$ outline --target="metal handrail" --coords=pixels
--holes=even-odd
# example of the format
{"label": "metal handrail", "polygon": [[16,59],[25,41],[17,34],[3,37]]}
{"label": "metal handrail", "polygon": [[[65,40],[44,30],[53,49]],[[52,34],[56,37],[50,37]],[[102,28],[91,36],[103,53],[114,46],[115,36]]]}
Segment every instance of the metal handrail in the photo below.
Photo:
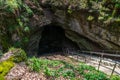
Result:
{"label": "metal handrail", "polygon": [[[112,76],[114,72],[118,74],[119,76],[120,74],[120,73],[116,72],[115,69],[117,64],[119,64],[120,66],[120,60],[115,61],[114,59],[116,58],[120,58],[120,55],[118,54],[116,54],[116,53],[120,52],[120,51],[114,51],[115,54],[110,54],[112,53],[106,53],[103,51],[96,52],[92,51],[87,51],[77,50],[66,48],[68,49],[62,49],[65,50],[65,53],[73,55],[77,55],[77,57],[80,56],[84,56],[86,58],[86,56],[90,56],[89,57],[94,55],[92,54],[99,55],[100,55],[100,59],[98,65],[98,71],[100,67],[101,66],[102,66],[108,69],[108,67],[101,65],[102,60],[104,60],[105,57],[107,59],[105,60],[111,62],[115,63],[113,69],[109,69],[113,71],[112,72],[110,76],[111,77]],[[107,58],[104,56],[112,57],[115,58],[111,61],[112,60],[108,60],[111,58]],[[88,55],[85,54],[86,52],[87,54]],[[86,59],[85,60],[86,63]],[[63,52],[64,52],[64,51],[63,50]],[[78,60],[78,59],[77,58],[77,60]]]}

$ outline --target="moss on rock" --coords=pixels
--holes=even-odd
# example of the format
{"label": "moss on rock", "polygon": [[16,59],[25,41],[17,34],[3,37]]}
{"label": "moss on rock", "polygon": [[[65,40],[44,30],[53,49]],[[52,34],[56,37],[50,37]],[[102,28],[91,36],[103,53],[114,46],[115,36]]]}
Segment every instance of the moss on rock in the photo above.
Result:
{"label": "moss on rock", "polygon": [[14,62],[7,60],[0,63],[0,80],[5,80],[4,77],[10,70],[14,65]]}
{"label": "moss on rock", "polygon": [[27,56],[25,51],[20,48],[10,48],[9,52],[10,51],[14,53],[13,54],[9,59],[10,60],[14,62],[20,63],[18,62],[26,61],[27,60]]}
{"label": "moss on rock", "polygon": [[[18,62],[16,63],[20,62],[28,60],[27,59],[27,57],[25,51],[19,48],[10,48],[8,52],[5,54],[4,54],[3,58],[5,58],[5,59],[1,59],[0,66],[0,80],[6,80],[4,78],[6,75],[14,65],[14,62]],[[8,57],[4,55],[8,55],[9,53],[9,56]],[[6,58],[6,57],[7,57],[8,58]]]}

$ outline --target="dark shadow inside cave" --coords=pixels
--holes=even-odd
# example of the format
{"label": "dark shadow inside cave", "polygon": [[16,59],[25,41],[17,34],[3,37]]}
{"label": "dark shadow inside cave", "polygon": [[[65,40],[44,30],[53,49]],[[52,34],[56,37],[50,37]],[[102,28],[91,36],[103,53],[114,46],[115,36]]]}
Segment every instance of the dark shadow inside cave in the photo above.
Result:
{"label": "dark shadow inside cave", "polygon": [[44,28],[42,32],[42,36],[39,43],[39,52],[38,53],[39,55],[47,53],[64,52],[63,51],[63,49],[70,48],[79,49],[78,45],[76,43],[69,39],[65,36],[65,32],[64,29],[58,26],[52,25],[48,25],[43,27]]}

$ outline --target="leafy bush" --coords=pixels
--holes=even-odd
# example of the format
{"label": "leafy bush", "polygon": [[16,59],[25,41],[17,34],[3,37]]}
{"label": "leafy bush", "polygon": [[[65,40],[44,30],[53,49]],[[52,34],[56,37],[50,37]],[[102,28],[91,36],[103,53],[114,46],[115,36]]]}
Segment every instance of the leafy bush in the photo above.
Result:
{"label": "leafy bush", "polygon": [[48,66],[55,67],[60,65],[62,63],[59,61],[49,61]]}
{"label": "leafy bush", "polygon": [[116,75],[114,75],[109,79],[112,80],[120,80],[120,76]]}
{"label": "leafy bush", "polygon": [[76,69],[78,71],[79,71],[80,74],[84,74],[85,69],[86,70],[90,71],[95,70],[95,68],[91,66],[86,65],[82,63],[80,64],[79,65]]}
{"label": "leafy bush", "polygon": [[[20,47],[25,48],[25,46],[29,39],[28,38],[28,34],[30,30],[28,25],[29,19],[29,15],[30,17],[33,13],[30,7],[26,4],[25,5],[25,1],[21,0],[0,0],[0,15],[1,13],[0,20],[0,44],[2,45],[4,50],[8,49],[11,46]],[[19,37],[19,39],[22,39],[20,40],[15,40],[13,44],[13,40],[11,40],[11,36],[14,34],[17,34],[17,37]]]}
{"label": "leafy bush", "polygon": [[104,72],[97,71],[94,67],[86,65],[82,63],[80,64],[79,65],[76,69],[79,73],[79,74],[83,75],[84,79],[87,80],[107,80],[106,74],[102,73]]}
{"label": "leafy bush", "polygon": [[91,71],[89,72],[84,74],[84,76],[85,80],[108,80],[105,74],[101,72],[97,71]]}
{"label": "leafy bush", "polygon": [[61,62],[64,64],[64,68],[73,69],[75,68],[73,65],[64,61]]}
{"label": "leafy bush", "polygon": [[85,64],[80,64],[79,67],[84,70],[91,70],[89,71],[95,70],[95,67],[93,67],[89,65],[89,66]]}
{"label": "leafy bush", "polygon": [[47,67],[45,67],[44,73],[47,77],[54,76],[55,76],[55,71],[50,69]]}
{"label": "leafy bush", "polygon": [[12,51],[14,53],[12,57],[11,55],[11,58],[8,60],[13,60],[15,62],[19,62],[26,61],[27,60],[27,56],[24,50],[23,50],[19,48],[10,48],[9,51]]}
{"label": "leafy bush", "polygon": [[28,64],[31,70],[34,71],[39,72],[41,64],[39,59],[38,59],[34,57],[32,58],[28,61]]}
{"label": "leafy bush", "polygon": [[73,70],[67,70],[63,71],[63,72],[62,76],[65,77],[72,77],[70,78],[75,77],[75,74]]}
{"label": "leafy bush", "polygon": [[38,71],[44,69],[48,69],[46,68],[47,66],[51,67],[55,67],[61,64],[61,62],[59,61],[53,61],[45,59],[41,59],[34,57],[30,59],[28,59],[27,63],[33,71],[37,71],[38,73]]}
{"label": "leafy bush", "polygon": [[12,12],[16,11],[15,10],[15,9],[19,9],[21,4],[22,4],[22,1],[21,0],[17,1],[19,0],[9,0],[5,1],[5,2],[7,6],[7,10],[11,11]]}

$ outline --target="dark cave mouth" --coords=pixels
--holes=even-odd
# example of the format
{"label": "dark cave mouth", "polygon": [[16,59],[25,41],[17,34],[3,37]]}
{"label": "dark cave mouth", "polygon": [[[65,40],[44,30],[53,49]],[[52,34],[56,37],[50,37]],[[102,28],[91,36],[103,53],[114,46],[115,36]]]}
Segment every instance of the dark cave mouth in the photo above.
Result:
{"label": "dark cave mouth", "polygon": [[39,49],[38,54],[41,55],[39,54],[52,53],[59,52],[63,52],[63,49],[70,48],[79,49],[78,45],[74,42],[66,37],[65,35],[65,31],[62,27],[53,25],[46,25],[48,26],[43,26],[42,36],[39,43]]}

